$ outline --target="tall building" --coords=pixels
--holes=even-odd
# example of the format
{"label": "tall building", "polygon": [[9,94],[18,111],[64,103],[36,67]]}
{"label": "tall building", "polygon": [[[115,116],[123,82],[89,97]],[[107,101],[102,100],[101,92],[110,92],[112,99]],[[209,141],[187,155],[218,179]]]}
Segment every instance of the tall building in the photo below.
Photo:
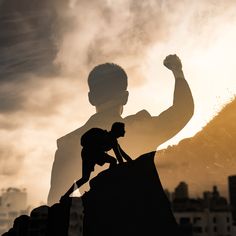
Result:
{"label": "tall building", "polygon": [[177,199],[185,199],[189,198],[188,189],[188,185],[184,182],[180,182],[178,186],[175,189],[174,194],[174,198]]}
{"label": "tall building", "polygon": [[177,223],[180,224],[181,228],[185,226],[184,228],[189,227],[189,231],[191,230],[192,232],[188,232],[189,234],[184,233],[186,234],[183,235],[200,236],[235,236],[235,232],[232,223],[232,217],[229,211],[210,211],[206,209],[204,209],[206,210],[193,212],[194,211],[184,212],[175,212],[174,214],[176,218]]}
{"label": "tall building", "polygon": [[232,207],[232,214],[234,222],[236,223],[236,175],[232,176],[230,176],[229,175],[228,180],[229,196],[230,204]]}
{"label": "tall building", "polygon": [[204,206],[205,208],[209,208],[212,197],[212,192],[210,191],[204,191],[203,194],[203,200]]}
{"label": "tall building", "polygon": [[172,198],[171,200],[171,194],[168,189],[164,189],[164,191],[169,201],[171,202]]}
{"label": "tall building", "polygon": [[214,198],[219,198],[220,196],[220,194],[218,190],[217,186],[214,185],[213,187],[212,196]]}
{"label": "tall building", "polygon": [[8,188],[7,190],[2,193],[1,205],[2,207],[7,209],[7,211],[18,211],[25,210],[27,207],[27,194],[25,190],[23,190],[16,188]]}
{"label": "tall building", "polygon": [[3,191],[2,190],[2,195],[0,198],[0,235],[4,234],[3,233],[8,231],[12,226],[14,219],[21,215],[23,215],[28,214],[27,203],[27,194],[26,190],[23,190],[15,188],[9,188]]}

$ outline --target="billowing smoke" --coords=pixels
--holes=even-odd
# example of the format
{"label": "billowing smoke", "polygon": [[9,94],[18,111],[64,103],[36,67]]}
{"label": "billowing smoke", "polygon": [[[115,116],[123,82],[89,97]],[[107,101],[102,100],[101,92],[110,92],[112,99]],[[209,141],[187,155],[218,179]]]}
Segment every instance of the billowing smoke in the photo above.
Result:
{"label": "billowing smoke", "polygon": [[1,175],[9,176],[10,175],[16,175],[20,169],[22,167],[17,164],[22,162],[20,161],[23,157],[17,149],[17,145],[11,144],[7,145],[4,145],[6,146],[1,145],[0,150],[0,159],[1,167],[0,169]]}
{"label": "billowing smoke", "polygon": [[95,0],[89,1],[82,0],[76,2],[72,8],[68,10],[68,14],[71,18],[73,24],[69,31],[63,37],[59,52],[57,56],[56,62],[59,63],[66,72],[86,71],[92,67],[99,63],[110,61],[124,64],[127,69],[135,69],[139,72],[139,67],[141,67],[141,59],[144,55],[149,45],[155,42],[165,39],[167,21],[166,16],[161,9],[161,1],[155,1],[106,1],[102,0],[96,1]]}
{"label": "billowing smoke", "polygon": [[191,44],[200,48],[208,47],[217,38],[220,31],[216,29],[222,27],[226,21],[235,20],[234,11],[236,5],[234,1],[190,1],[182,0],[178,1],[164,0],[155,0],[141,1],[129,0],[125,1],[105,0],[94,0],[90,1],[82,0],[73,1],[73,5],[64,13],[64,17],[70,20],[69,27],[66,27],[59,47],[59,51],[55,62],[61,66],[62,71],[69,73],[75,73],[78,78],[85,79],[83,72],[87,73],[91,68],[99,63],[110,61],[120,63],[135,79],[134,85],[145,78],[142,68],[147,59],[147,54],[152,47],[159,45],[166,44],[166,49],[168,44],[174,42],[173,49],[176,45],[181,44],[183,48]]}
{"label": "billowing smoke", "polygon": [[[104,0],[93,0],[89,1],[83,0],[58,1],[54,0],[47,1],[11,0],[2,0],[0,10],[0,25],[1,29],[0,40],[0,50],[1,54],[0,65],[1,100],[0,111],[7,112],[22,109],[22,104],[28,98],[24,95],[33,90],[31,85],[37,83],[37,89],[45,85],[44,80],[54,84],[66,79],[69,83],[72,80],[81,81],[80,86],[84,88],[86,84],[86,78],[89,70],[97,64],[109,61],[121,64],[127,71],[131,78],[130,85],[136,85],[145,82],[147,75],[145,70],[150,52],[153,48],[158,47],[160,56],[168,54],[163,49],[169,52],[171,48],[179,49],[180,45],[184,48],[188,47],[204,49],[219,39],[222,27],[236,20],[234,13],[236,3],[232,0],[226,2],[222,0],[194,1],[180,0],[174,2],[170,0],[154,0],[142,1],[128,0],[124,1]],[[41,85],[39,81],[44,81]]]}

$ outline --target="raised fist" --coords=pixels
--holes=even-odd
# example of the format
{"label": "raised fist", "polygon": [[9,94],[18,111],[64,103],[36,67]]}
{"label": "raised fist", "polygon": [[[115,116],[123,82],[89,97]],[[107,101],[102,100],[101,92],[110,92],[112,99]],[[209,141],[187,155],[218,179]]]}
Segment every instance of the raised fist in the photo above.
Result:
{"label": "raised fist", "polygon": [[181,61],[177,55],[176,54],[172,55],[173,54],[169,55],[168,55],[163,62],[163,63],[166,67],[172,71],[177,71],[182,70],[182,65]]}

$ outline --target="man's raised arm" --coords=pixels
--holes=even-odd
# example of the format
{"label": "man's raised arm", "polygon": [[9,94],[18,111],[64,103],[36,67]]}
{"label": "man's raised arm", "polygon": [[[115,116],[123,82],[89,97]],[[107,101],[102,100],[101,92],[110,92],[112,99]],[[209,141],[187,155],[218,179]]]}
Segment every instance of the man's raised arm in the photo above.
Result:
{"label": "man's raised arm", "polygon": [[156,134],[158,139],[158,146],[171,138],[179,132],[188,122],[191,118],[193,114],[194,110],[194,104],[192,94],[187,82],[184,77],[182,68],[182,64],[180,60],[177,55],[169,55],[164,59],[164,64],[168,69],[172,71],[175,79],[175,87],[174,94],[173,105],[169,108],[156,117],[152,117],[152,122],[153,130]]}

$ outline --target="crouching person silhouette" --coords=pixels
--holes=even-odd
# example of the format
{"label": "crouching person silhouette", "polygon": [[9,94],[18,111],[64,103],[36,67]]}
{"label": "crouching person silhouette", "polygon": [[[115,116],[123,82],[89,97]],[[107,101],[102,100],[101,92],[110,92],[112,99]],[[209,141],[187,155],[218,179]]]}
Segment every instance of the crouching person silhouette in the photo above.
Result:
{"label": "crouching person silhouette", "polygon": [[[81,140],[81,146],[83,147],[81,152],[82,162],[82,176],[76,183],[78,189],[89,180],[91,173],[94,169],[95,165],[97,164],[101,166],[108,162],[110,165],[109,169],[117,165],[117,159],[119,164],[124,163],[124,160],[128,161],[132,161],[129,155],[124,152],[118,143],[117,138],[124,137],[125,133],[125,124],[121,122],[114,122],[109,132],[105,130],[98,128],[92,128],[82,135]],[[60,201],[62,201],[67,198],[68,198],[71,193],[75,190],[75,184],[73,184],[67,192],[61,197]],[[116,157],[115,158],[106,152],[111,150],[112,149]]]}

